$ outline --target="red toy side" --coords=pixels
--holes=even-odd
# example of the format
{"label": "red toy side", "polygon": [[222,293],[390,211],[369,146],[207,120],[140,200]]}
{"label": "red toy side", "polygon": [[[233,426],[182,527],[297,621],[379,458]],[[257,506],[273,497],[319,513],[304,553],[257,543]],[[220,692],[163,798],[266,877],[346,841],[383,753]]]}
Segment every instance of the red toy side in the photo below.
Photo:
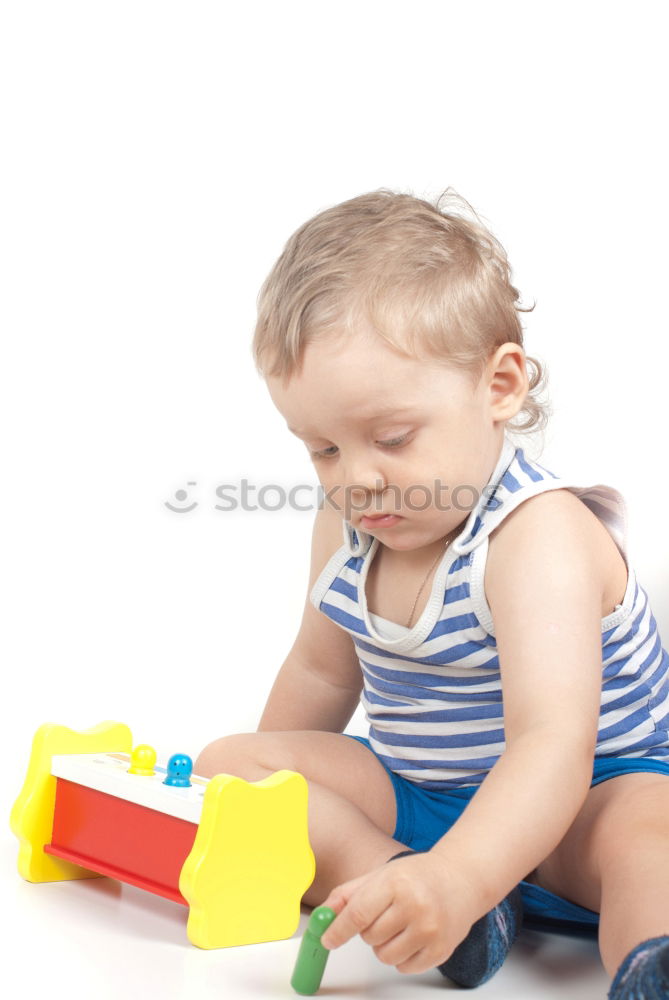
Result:
{"label": "red toy side", "polygon": [[106,875],[188,906],[178,887],[180,874],[185,860],[191,851],[198,828],[195,824],[58,777],[51,844],[44,847],[45,852],[75,863],[102,875]]}

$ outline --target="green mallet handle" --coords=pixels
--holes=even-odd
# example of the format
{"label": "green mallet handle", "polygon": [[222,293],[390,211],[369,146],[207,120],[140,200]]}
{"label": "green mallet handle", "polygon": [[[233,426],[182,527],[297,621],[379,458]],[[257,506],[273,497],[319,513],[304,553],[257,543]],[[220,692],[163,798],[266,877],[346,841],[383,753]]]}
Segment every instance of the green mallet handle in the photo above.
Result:
{"label": "green mallet handle", "polygon": [[316,993],[320,985],[329,954],[328,950],[322,946],[320,940],[322,935],[334,920],[336,915],[333,909],[321,905],[313,910],[301,942],[298,956],[291,981],[291,985],[298,994],[310,996]]}

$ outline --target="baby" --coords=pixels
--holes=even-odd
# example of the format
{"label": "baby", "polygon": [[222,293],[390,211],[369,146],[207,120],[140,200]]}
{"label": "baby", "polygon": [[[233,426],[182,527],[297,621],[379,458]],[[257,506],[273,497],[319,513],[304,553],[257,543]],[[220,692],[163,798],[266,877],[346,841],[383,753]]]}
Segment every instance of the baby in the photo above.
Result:
{"label": "baby", "polygon": [[[522,925],[597,932],[603,964],[612,979],[610,999],[669,997],[669,665],[648,600],[627,559],[624,498],[610,486],[576,486],[526,457],[516,437],[545,426],[542,365],[524,353],[518,301],[505,251],[467,204],[450,190],[432,202],[381,188],[319,213],[292,236],[261,289],[253,355],[278,410],[309,452],[325,496],[314,522],[308,594],[298,635],[272,687],[257,733],[226,736],[205,747],[195,766],[199,774],[232,773],[254,782],[284,767],[302,773],[309,783],[309,830],[317,871],[304,903],[331,906],[337,914],[322,943],[334,949],[358,933],[381,961],[412,975],[435,967],[461,987],[483,984],[501,966]],[[369,739],[343,733],[360,699],[370,723]]]}

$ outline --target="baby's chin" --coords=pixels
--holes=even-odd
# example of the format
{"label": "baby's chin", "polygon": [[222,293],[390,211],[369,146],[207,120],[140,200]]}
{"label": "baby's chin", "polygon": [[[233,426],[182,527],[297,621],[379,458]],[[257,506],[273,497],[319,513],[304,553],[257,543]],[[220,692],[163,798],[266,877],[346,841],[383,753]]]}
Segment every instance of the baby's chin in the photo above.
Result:
{"label": "baby's chin", "polygon": [[381,525],[376,528],[369,528],[363,525],[362,529],[368,534],[378,539],[378,541],[388,548],[398,552],[410,552],[436,545],[441,542],[445,545],[448,532],[437,527],[431,531],[423,527],[417,527],[407,518],[400,518],[393,527],[384,529]]}

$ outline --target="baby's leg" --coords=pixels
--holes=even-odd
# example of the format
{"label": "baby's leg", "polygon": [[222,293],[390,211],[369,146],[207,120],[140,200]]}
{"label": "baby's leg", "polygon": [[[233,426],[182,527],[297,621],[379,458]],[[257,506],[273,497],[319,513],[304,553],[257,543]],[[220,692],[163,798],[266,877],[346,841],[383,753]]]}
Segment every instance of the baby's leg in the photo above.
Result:
{"label": "baby's leg", "polygon": [[396,822],[396,809],[393,785],[386,771],[370,750],[362,744],[344,735],[317,731],[289,731],[252,733],[226,736],[208,745],[198,757],[193,770],[206,777],[219,773],[227,773],[254,782],[283,768],[300,772],[308,781],[308,820],[310,841],[316,860],[316,877],[302,899],[309,906],[318,906],[334,887],[380,866],[406,846],[392,838]]}
{"label": "baby's leg", "polygon": [[[307,779],[309,791],[308,810],[309,836],[316,860],[316,877],[302,899],[308,906],[319,906],[335,886],[379,867],[405,849],[405,845],[391,838],[396,826],[397,814],[393,784],[386,771],[371,751],[359,742],[343,735],[316,731],[292,731],[243,734],[219,739],[204,749],[195,764],[195,772],[207,777],[223,771],[253,782],[283,768],[299,772]],[[474,924],[449,961],[439,967],[443,974],[464,986],[476,986],[490,978],[503,962],[520,926],[520,913],[514,913],[509,898]]]}

